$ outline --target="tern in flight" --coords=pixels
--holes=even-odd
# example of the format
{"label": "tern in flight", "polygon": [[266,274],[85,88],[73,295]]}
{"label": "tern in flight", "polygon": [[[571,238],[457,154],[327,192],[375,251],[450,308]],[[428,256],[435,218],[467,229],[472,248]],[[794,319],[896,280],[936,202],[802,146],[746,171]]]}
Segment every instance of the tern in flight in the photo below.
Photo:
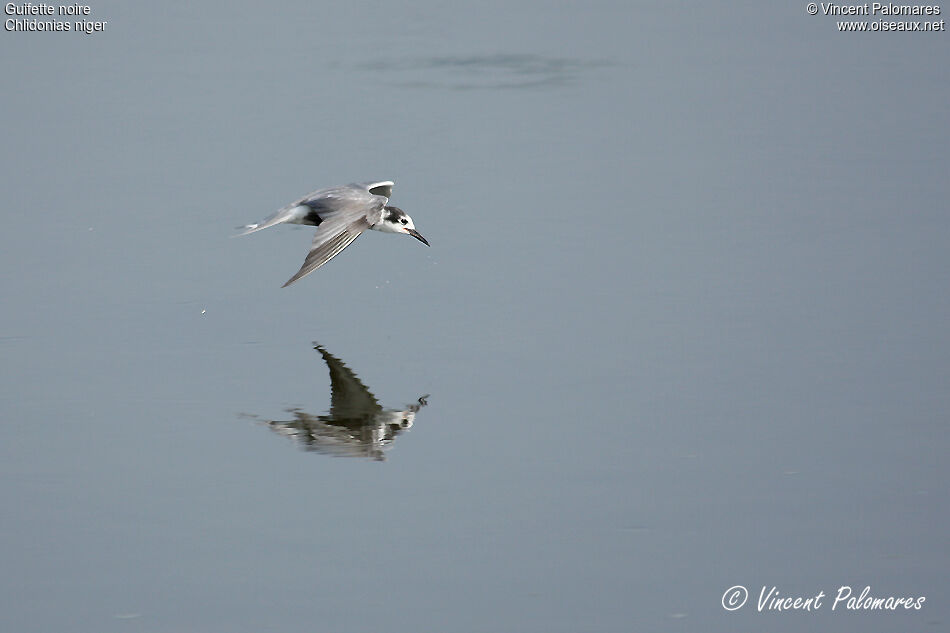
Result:
{"label": "tern in flight", "polygon": [[390,181],[379,181],[344,185],[317,190],[284,207],[260,222],[243,226],[244,231],[239,235],[246,235],[279,224],[289,223],[316,226],[317,230],[308,254],[301,268],[282,287],[286,287],[320,267],[338,254],[367,229],[390,233],[408,234],[429,246],[428,241],[417,231],[411,218],[400,208],[388,205],[394,183]]}

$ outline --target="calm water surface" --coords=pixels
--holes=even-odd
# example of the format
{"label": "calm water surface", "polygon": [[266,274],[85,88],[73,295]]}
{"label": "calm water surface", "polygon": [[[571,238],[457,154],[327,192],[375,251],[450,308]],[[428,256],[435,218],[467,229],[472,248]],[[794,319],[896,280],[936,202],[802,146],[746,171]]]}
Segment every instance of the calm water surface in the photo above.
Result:
{"label": "calm water surface", "polygon": [[[608,1],[556,8],[538,2],[281,4],[95,3],[92,18],[109,21],[102,34],[1,32],[4,228],[0,235],[0,414],[0,630],[13,632],[506,631],[943,631],[948,625],[948,391],[950,253],[947,35],[942,32],[839,34],[831,18],[807,15],[803,4],[680,6]],[[370,232],[324,268],[286,290],[279,287],[300,265],[313,231],[287,225],[235,240],[233,227],[260,218],[313,188],[371,178],[396,180],[392,202],[409,212],[432,245]],[[922,609],[889,613],[831,612],[832,598],[842,584],[878,597],[927,596]],[[758,614],[754,604],[763,585],[788,596],[829,595],[820,611]],[[720,602],[734,584],[749,588],[749,604],[730,614]]]}

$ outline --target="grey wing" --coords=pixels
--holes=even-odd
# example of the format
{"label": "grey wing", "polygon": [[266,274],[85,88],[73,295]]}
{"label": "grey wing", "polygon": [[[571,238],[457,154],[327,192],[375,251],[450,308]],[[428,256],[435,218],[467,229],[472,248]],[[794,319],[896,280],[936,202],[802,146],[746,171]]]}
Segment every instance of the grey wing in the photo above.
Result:
{"label": "grey wing", "polygon": [[368,229],[371,225],[364,213],[340,213],[321,223],[314,237],[309,253],[299,271],[281,287],[286,287],[317,269],[338,254],[364,231]]}
{"label": "grey wing", "polygon": [[331,380],[331,401],[330,414],[334,419],[341,420],[363,417],[374,414],[382,410],[377,400],[369,390],[343,362],[332,355],[319,345],[315,345],[315,349],[320,352],[328,366]]}
{"label": "grey wing", "polygon": [[303,219],[315,211],[323,221],[338,213],[360,208],[368,215],[371,224],[378,222],[381,217],[382,208],[388,201],[393,185],[392,181],[371,182],[338,186],[316,190],[298,199],[259,222],[238,227],[244,229],[238,236],[246,235],[281,223],[314,224],[314,222]]}
{"label": "grey wing", "polygon": [[390,181],[369,183],[344,185],[315,191],[289,205],[285,209],[302,206],[316,212],[322,219],[326,219],[338,213],[351,211],[359,209],[368,214],[378,211],[378,218],[372,219],[371,223],[375,223],[381,216],[381,210],[388,201],[392,186]]}
{"label": "grey wing", "polygon": [[390,198],[392,193],[392,189],[394,185],[394,181],[376,181],[372,182],[359,183],[358,186],[375,195],[381,196],[386,198]]}

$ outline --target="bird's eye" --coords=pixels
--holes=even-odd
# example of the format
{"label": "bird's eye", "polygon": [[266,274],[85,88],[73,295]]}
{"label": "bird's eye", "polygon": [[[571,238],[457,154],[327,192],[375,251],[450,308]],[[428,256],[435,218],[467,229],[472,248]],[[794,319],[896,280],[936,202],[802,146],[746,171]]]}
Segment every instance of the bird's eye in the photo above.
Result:
{"label": "bird's eye", "polygon": [[403,219],[400,219],[401,224],[405,224],[404,225],[407,223],[407,219],[405,218],[401,218]]}

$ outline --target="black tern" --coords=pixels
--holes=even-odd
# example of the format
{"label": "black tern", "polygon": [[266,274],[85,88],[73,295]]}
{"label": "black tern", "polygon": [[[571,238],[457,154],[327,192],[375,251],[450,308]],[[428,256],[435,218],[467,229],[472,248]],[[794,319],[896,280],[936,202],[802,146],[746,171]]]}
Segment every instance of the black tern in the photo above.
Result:
{"label": "black tern", "polygon": [[287,223],[309,225],[318,227],[309,252],[299,271],[281,287],[286,287],[320,267],[338,254],[367,229],[391,233],[408,234],[429,246],[428,242],[415,228],[412,219],[400,208],[388,205],[394,181],[379,181],[344,185],[317,190],[297,200],[257,223],[245,225],[240,235],[246,235],[279,224]]}
{"label": "black tern", "polygon": [[314,348],[321,354],[329,369],[331,384],[331,401],[328,415],[313,415],[298,408],[288,409],[295,419],[285,421],[267,420],[266,424],[275,432],[296,439],[305,450],[337,456],[367,457],[380,461],[385,459],[384,451],[390,448],[398,435],[412,427],[418,411],[427,404],[427,395],[419,398],[417,402],[402,409],[383,408],[375,397],[350,368],[320,345],[315,343]]}

